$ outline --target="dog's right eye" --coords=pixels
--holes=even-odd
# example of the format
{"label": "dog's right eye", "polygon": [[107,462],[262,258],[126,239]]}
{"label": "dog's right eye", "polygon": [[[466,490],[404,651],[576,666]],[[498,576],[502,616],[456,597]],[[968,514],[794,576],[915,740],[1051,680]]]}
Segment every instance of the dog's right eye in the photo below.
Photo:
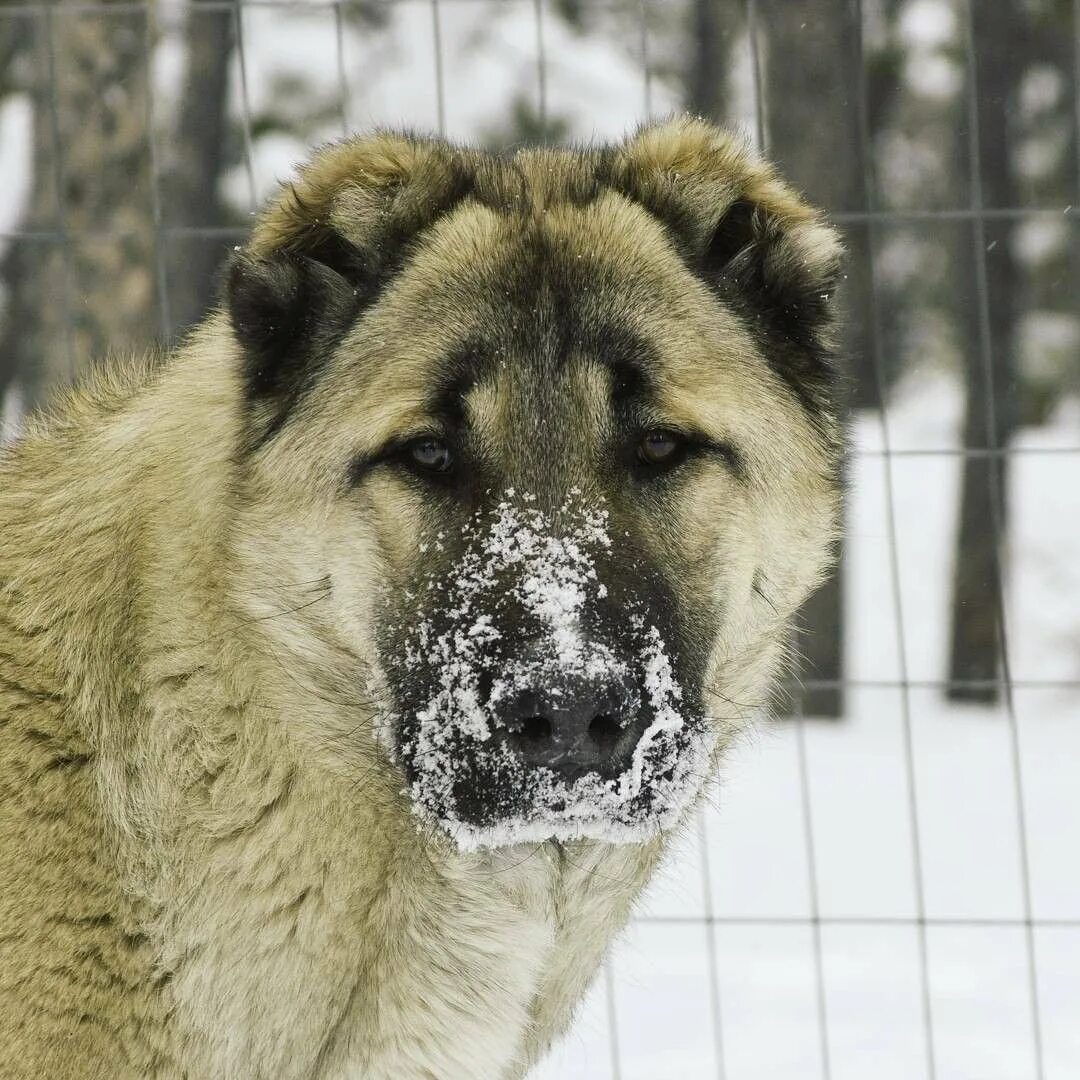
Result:
{"label": "dog's right eye", "polygon": [[653,429],[646,432],[639,441],[637,449],[637,457],[642,464],[652,466],[661,466],[673,463],[684,447],[683,441],[674,432],[664,429]]}
{"label": "dog's right eye", "polygon": [[429,436],[425,436],[412,440],[404,449],[408,460],[423,470],[435,473],[447,473],[453,468],[454,462],[453,454],[449,446],[444,440]]}

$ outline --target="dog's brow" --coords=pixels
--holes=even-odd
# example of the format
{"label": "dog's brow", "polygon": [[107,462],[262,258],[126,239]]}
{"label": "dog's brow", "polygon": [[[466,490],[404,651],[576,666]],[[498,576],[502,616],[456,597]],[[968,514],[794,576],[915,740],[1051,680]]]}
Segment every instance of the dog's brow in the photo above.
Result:
{"label": "dog's brow", "polygon": [[452,426],[463,427],[466,421],[465,398],[483,377],[488,366],[484,359],[484,352],[471,343],[461,346],[449,355],[442,364],[433,390],[426,404],[431,414],[444,420]]}
{"label": "dog's brow", "polygon": [[610,391],[613,401],[617,402],[632,399],[638,399],[650,396],[652,381],[648,374],[636,363],[621,361],[607,362],[602,358],[598,358],[602,367],[610,376]]}
{"label": "dog's brow", "polygon": [[608,325],[592,333],[584,344],[585,355],[610,373],[613,396],[617,399],[648,396],[655,393],[661,364],[659,356],[654,346],[626,325]]}
{"label": "dog's brow", "polygon": [[621,323],[609,324],[592,329],[583,343],[591,356],[605,366],[615,369],[626,366],[635,367],[645,376],[653,373],[661,361],[654,346],[631,327]]}

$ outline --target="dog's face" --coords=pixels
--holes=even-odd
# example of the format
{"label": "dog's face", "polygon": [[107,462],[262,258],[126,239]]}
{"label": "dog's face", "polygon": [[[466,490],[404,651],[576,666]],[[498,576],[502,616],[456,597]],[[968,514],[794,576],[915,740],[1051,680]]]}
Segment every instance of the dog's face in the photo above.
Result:
{"label": "dog's face", "polygon": [[[706,779],[719,741],[741,719],[746,697],[763,694],[790,614],[822,574],[835,513],[836,424],[830,406],[827,327],[838,248],[830,231],[727,137],[703,124],[684,122],[646,131],[621,149],[583,154],[545,152],[495,160],[433,144],[386,138],[329,150],[267,217],[230,279],[230,315],[245,357],[252,523],[261,575],[319,581],[318,602],[268,622],[297,677],[332,689],[348,713],[348,692],[377,698],[376,730],[422,816],[438,822],[464,847],[577,836],[640,840],[675,822]],[[358,736],[355,712],[334,737]]]}

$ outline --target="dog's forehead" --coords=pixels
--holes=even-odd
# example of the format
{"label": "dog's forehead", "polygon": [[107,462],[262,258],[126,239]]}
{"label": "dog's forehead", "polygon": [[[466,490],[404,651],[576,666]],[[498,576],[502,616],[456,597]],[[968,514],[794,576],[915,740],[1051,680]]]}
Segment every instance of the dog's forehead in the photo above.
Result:
{"label": "dog's forehead", "polygon": [[649,309],[658,302],[657,289],[647,287],[648,268],[621,258],[611,235],[584,225],[569,231],[522,220],[495,220],[489,210],[474,207],[461,210],[449,223],[432,229],[371,314],[358,322],[338,353],[346,365],[377,341],[379,348],[370,374],[384,390],[409,389],[411,383],[452,388],[469,386],[496,372],[508,372],[518,386],[529,380],[544,381],[571,361],[589,358],[609,367],[656,357],[640,327]]}
{"label": "dog's forehead", "polygon": [[723,398],[724,368],[754,363],[752,339],[735,318],[709,298],[655,220],[616,195],[602,195],[587,205],[558,204],[539,216],[497,212],[481,205],[466,205],[428,229],[383,299],[343,339],[320,391],[339,399],[332,412],[349,431],[362,433],[364,449],[428,428],[433,419],[470,428],[490,457],[528,471],[557,451],[584,458],[611,429],[618,395],[630,388],[641,401],[657,406],[650,415],[690,427],[701,426],[701,409]]}
{"label": "dog's forehead", "polygon": [[526,396],[534,406],[545,390],[596,387],[596,368],[614,378],[616,385],[631,379],[652,384],[664,380],[666,362],[663,325],[683,307],[688,311],[686,290],[694,281],[660,226],[621,199],[614,196],[583,206],[560,203],[544,214],[496,213],[483,206],[467,205],[433,227],[418,245],[387,299],[384,311],[389,320],[410,331],[414,366],[425,384],[459,391],[498,381],[509,401]]}

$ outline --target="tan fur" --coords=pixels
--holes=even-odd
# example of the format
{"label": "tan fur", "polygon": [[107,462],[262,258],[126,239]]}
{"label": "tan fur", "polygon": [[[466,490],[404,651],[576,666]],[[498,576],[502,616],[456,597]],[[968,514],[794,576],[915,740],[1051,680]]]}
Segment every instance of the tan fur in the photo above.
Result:
{"label": "tan fur", "polygon": [[[328,226],[358,238],[386,213],[386,198],[430,228],[410,270],[339,346],[298,417],[253,460],[244,459],[238,348],[224,314],[213,315],[170,359],[115,367],[61,401],[0,459],[0,1074],[7,1080],[236,1078],[405,1080],[521,1077],[569,1023],[574,1009],[662,853],[664,841],[618,847],[590,841],[461,855],[436,831],[418,828],[397,774],[371,732],[372,709],[351,674],[374,655],[373,582],[395,575],[413,558],[422,527],[416,498],[384,479],[358,499],[341,496],[341,462],[420,420],[426,374],[444,342],[483,318],[492,265],[514,220],[471,199],[441,218],[436,205],[461,154],[500,198],[529,204],[547,234],[603,262],[630,319],[665,351],[667,408],[704,429],[740,439],[753,479],[745,488],[718,470],[689,499],[662,544],[680,544],[701,572],[686,588],[726,590],[731,613],[711,668],[717,722],[735,731],[767,693],[789,616],[824,572],[835,515],[835,434],[808,420],[766,366],[751,335],[681,267],[657,220],[613,191],[583,205],[565,195],[584,183],[578,157],[554,150],[519,154],[512,176],[461,152],[387,134],[323,150],[257,223],[249,250],[267,255]],[[717,222],[735,198],[753,198],[790,225],[788,256],[807,265],[836,259],[836,240],[815,215],[733,139],[698,121],[678,121],[645,131],[619,150],[616,170],[643,186],[677,175]],[[503,423],[499,385],[480,387],[468,405],[494,442]],[[752,592],[754,568],[765,569],[767,602]]]}

